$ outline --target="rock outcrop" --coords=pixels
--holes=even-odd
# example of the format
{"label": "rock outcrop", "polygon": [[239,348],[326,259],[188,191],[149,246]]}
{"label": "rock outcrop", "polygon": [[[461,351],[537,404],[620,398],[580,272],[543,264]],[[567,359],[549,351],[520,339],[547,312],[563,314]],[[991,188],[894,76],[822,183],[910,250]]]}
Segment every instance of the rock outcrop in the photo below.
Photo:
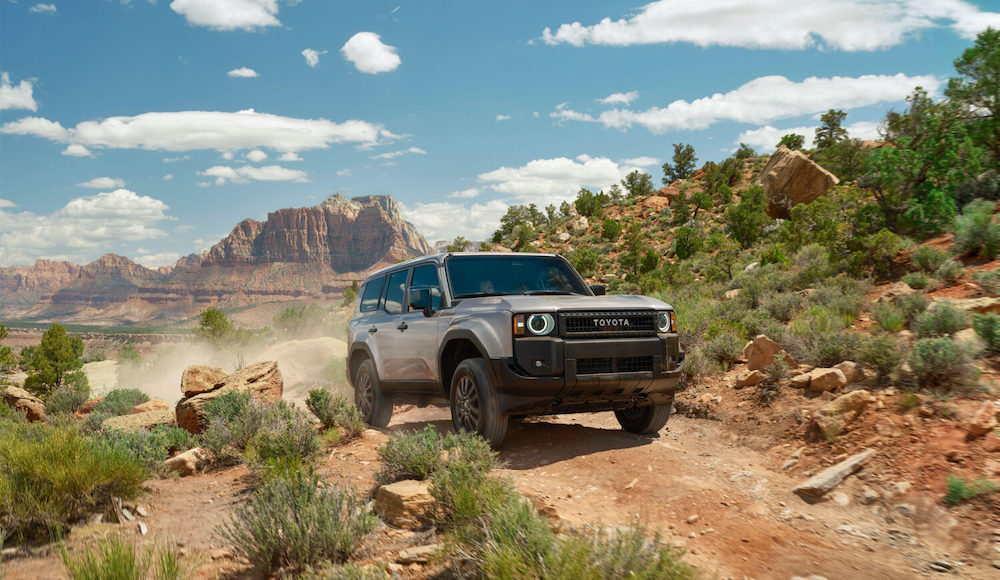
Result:
{"label": "rock outcrop", "polygon": [[24,389],[17,387],[7,387],[2,392],[2,399],[12,409],[25,413],[27,420],[33,422],[46,420],[46,416],[44,403],[39,399]]}
{"label": "rock outcrop", "polygon": [[164,464],[168,473],[176,473],[182,477],[192,475],[207,466],[211,459],[211,455],[209,451],[198,447],[186,451],[166,460]]}
{"label": "rock outcrop", "polygon": [[386,522],[394,526],[407,529],[419,529],[425,527],[431,523],[437,507],[436,501],[428,490],[429,483],[425,481],[405,480],[380,487],[376,494],[374,509]]}
{"label": "rock outcrop", "polygon": [[810,203],[827,192],[831,187],[839,183],[839,179],[834,175],[810,159],[802,152],[780,147],[771,156],[759,177],[760,184],[764,187],[768,204],[768,214],[774,218],[789,218],[792,206],[802,203]]}
{"label": "rock outcrop", "polygon": [[765,335],[758,335],[744,347],[742,354],[743,358],[747,360],[747,368],[750,370],[765,370],[774,363],[776,357],[781,356],[789,368],[795,368],[796,364],[793,358],[784,351],[777,343],[770,339]]}
{"label": "rock outcrop", "polygon": [[[203,392],[182,398],[175,407],[176,421],[179,426],[195,434],[200,433],[205,427],[204,411],[209,402],[224,393],[230,391],[249,392],[256,399],[270,404],[281,400],[283,392],[283,381],[276,362],[272,361],[256,363],[228,376],[211,391]],[[195,375],[186,371],[181,377],[190,377]],[[188,388],[182,382],[181,389],[185,393]]]}

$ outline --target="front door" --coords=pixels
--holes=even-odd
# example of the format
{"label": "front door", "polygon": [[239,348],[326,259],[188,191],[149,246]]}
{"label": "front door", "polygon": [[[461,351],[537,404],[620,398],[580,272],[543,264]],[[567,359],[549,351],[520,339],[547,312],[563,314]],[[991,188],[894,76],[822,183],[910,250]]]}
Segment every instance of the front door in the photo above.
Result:
{"label": "front door", "polygon": [[398,317],[395,334],[396,343],[392,357],[396,359],[393,364],[400,380],[427,382],[433,384],[437,378],[438,330],[439,317],[436,311],[440,308],[441,290],[437,266],[432,263],[414,267],[409,287],[430,288],[432,298],[432,307],[435,313],[428,317],[421,309],[415,309],[409,304],[405,305],[406,311]]}

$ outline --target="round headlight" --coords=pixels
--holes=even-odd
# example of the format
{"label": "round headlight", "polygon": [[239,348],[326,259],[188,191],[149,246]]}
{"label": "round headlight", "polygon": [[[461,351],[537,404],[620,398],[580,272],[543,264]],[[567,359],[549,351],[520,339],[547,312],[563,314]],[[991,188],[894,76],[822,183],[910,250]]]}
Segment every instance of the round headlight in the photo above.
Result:
{"label": "round headlight", "polygon": [[667,312],[659,312],[656,318],[656,322],[657,328],[660,333],[666,333],[670,331],[670,318]]}
{"label": "round headlight", "polygon": [[526,325],[530,333],[541,336],[549,334],[555,328],[555,322],[553,316],[550,314],[535,314],[528,317]]}

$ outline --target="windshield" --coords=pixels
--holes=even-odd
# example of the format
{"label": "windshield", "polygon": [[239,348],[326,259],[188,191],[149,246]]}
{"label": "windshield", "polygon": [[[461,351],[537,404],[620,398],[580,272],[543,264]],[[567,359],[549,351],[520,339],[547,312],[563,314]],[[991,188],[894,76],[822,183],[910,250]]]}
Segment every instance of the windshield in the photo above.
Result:
{"label": "windshield", "polygon": [[452,256],[445,260],[453,295],[456,299],[481,296],[529,294],[568,294],[589,295],[588,289],[580,280],[578,276],[566,262],[554,256],[496,255],[477,256]]}

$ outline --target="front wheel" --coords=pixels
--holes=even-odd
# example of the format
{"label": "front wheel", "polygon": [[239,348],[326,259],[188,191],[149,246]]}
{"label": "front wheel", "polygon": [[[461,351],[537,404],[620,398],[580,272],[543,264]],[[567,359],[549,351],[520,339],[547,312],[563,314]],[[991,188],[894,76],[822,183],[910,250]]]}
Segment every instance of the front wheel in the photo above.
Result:
{"label": "front wheel", "polygon": [[463,360],[458,366],[452,378],[450,394],[450,406],[453,423],[457,431],[475,433],[482,437],[494,448],[499,447],[505,436],[509,420],[501,413],[498,396],[490,378],[485,362],[479,358]]}
{"label": "front wheel", "polygon": [[393,406],[382,391],[380,382],[374,364],[370,359],[365,359],[356,371],[354,384],[355,390],[355,404],[360,412],[365,423],[375,427],[383,428],[387,426],[391,417]]}
{"label": "front wheel", "polygon": [[663,405],[640,407],[635,407],[614,411],[615,415],[622,428],[629,432],[639,434],[654,434],[661,430],[667,423],[671,413],[672,401]]}

